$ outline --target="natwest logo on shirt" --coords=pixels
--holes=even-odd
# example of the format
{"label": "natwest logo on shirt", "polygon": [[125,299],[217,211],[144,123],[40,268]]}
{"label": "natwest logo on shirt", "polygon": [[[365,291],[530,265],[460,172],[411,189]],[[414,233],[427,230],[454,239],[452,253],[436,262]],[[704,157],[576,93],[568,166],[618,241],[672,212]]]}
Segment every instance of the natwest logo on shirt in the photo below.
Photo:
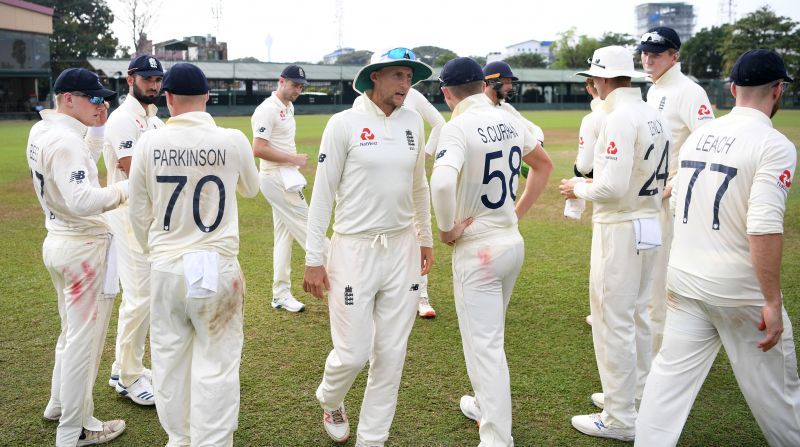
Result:
{"label": "natwest logo on shirt", "polygon": [[617,154],[618,150],[614,141],[612,140],[606,150],[607,154],[613,155]]}
{"label": "natwest logo on shirt", "polygon": [[582,136],[579,136],[579,146],[583,146],[584,144],[584,140]]}
{"label": "natwest logo on shirt", "polygon": [[368,128],[364,127],[360,134],[360,140],[361,138],[360,146],[371,146],[379,144],[377,141],[373,141],[375,137],[374,133]]}
{"label": "natwest logo on shirt", "polygon": [[791,173],[788,169],[783,171],[783,172],[779,177],[780,186],[784,187],[786,189],[790,188],[792,184],[791,179]]}
{"label": "natwest logo on shirt", "polygon": [[713,119],[712,112],[711,108],[704,104],[699,107],[697,114],[698,114],[698,120],[700,120]]}

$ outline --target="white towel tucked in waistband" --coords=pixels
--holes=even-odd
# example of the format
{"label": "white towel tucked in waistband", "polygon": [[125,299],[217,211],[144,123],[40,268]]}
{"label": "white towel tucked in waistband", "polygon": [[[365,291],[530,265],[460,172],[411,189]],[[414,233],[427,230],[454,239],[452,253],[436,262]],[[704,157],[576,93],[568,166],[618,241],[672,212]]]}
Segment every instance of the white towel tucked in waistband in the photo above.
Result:
{"label": "white towel tucked in waistband", "polygon": [[661,246],[662,242],[662,236],[660,224],[658,216],[651,218],[645,218],[633,220],[635,234],[636,248],[638,250],[647,250]]}
{"label": "white towel tucked in waistband", "polygon": [[299,171],[299,167],[289,167],[281,166],[279,170],[285,190],[289,192],[299,192],[306,184],[306,179]]}
{"label": "white towel tucked in waistband", "polygon": [[103,286],[103,290],[102,294],[104,298],[111,299],[115,298],[120,291],[119,284],[119,279],[117,259],[117,255],[116,242],[113,235],[109,233],[109,243],[106,254],[106,268]]}
{"label": "white towel tucked in waistband", "polygon": [[207,251],[194,252],[183,254],[184,271],[187,293],[187,298],[208,298],[213,296],[217,293],[218,287],[218,271],[219,257],[217,252]]}

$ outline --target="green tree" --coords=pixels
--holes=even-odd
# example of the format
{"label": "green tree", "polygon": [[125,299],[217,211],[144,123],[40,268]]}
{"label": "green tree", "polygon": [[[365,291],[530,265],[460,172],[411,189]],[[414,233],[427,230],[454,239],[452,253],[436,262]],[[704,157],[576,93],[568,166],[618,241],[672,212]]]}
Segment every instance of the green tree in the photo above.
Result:
{"label": "green tree", "polygon": [[365,65],[369,62],[373,52],[366,50],[358,50],[351,53],[344,54],[338,57],[334,63],[336,65]]}
{"label": "green tree", "polygon": [[628,47],[634,46],[638,43],[637,39],[634,39],[631,35],[619,33],[607,32],[601,36],[598,42],[598,48],[607,46],[616,45]]}
{"label": "green tree", "polygon": [[63,69],[73,66],[87,66],[86,59],[90,57],[113,57],[119,44],[118,39],[112,34],[111,25],[114,20],[114,15],[105,0],[37,0],[35,3],[54,8],[53,27],[53,33],[50,37],[51,69],[53,76],[57,76]]}
{"label": "green tree", "polygon": [[733,25],[731,31],[723,43],[722,50],[724,61],[724,73],[729,73],[738,56],[749,49],[760,48],[773,49],[782,56],[787,66],[787,70],[792,77],[800,76],[800,54],[798,50],[800,46],[800,31],[796,22],[787,17],[776,15],[768,6],[764,6],[739,20]]}
{"label": "green tree", "polygon": [[547,59],[539,53],[523,53],[506,58],[504,61],[514,68],[543,68],[547,67]]}
{"label": "green tree", "polygon": [[443,58],[443,62],[439,65],[443,65],[448,60],[457,57],[456,53],[448,49],[434,46],[420,46],[418,47],[412,48],[418,59],[429,65],[437,65],[437,61],[439,61],[440,57]]}
{"label": "green tree", "polygon": [[437,56],[432,65],[437,66],[442,66],[446,64],[450,60],[458,57],[457,54],[448,50],[448,51],[443,52]]}
{"label": "green tree", "polygon": [[472,56],[468,56],[477,62],[482,66],[486,65],[486,57],[482,56],[470,55]]}
{"label": "green tree", "polygon": [[553,68],[569,69],[576,68],[585,68],[587,61],[595,50],[601,46],[597,39],[584,35],[577,36],[575,27],[558,34],[558,38],[554,43],[554,49],[555,61],[552,65]]}
{"label": "green tree", "polygon": [[725,24],[718,27],[704,28],[693,36],[682,45],[680,52],[681,56],[682,66],[685,72],[698,78],[707,79],[717,79],[724,76],[723,69],[723,58],[722,47],[731,31],[731,25]]}

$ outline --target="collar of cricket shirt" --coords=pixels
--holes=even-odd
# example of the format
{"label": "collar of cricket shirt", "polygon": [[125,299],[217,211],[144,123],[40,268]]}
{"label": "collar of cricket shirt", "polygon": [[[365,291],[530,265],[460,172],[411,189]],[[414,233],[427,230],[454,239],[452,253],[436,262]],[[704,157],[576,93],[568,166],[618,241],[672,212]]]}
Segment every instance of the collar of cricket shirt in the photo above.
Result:
{"label": "collar of cricket shirt", "polygon": [[642,101],[641,90],[639,87],[619,87],[614,90],[607,96],[603,102],[602,108],[607,112],[610,112],[614,110],[620,105],[628,103],[632,103],[638,101]]}
{"label": "collar of cricket shirt", "polygon": [[657,85],[668,84],[675,80],[679,78],[681,74],[681,63],[677,62],[671,67],[657,80],[653,82],[652,78],[647,78],[652,82]]}
{"label": "collar of cricket shirt", "polygon": [[158,108],[153,104],[148,104],[145,109],[138,100],[130,93],[120,107],[128,108],[130,111],[138,116],[146,119],[156,115]]}
{"label": "collar of cricket shirt", "polygon": [[389,118],[395,115],[402,107],[397,107],[393,110],[391,114],[387,116],[380,107],[372,101],[371,97],[367,94],[373,90],[369,90],[361,94],[363,97],[360,106],[363,110],[370,114],[374,114],[380,117],[385,117]]}
{"label": "collar of cricket shirt", "polygon": [[770,127],[774,127],[773,126],[772,120],[765,114],[762,111],[749,107],[736,106],[731,110],[730,115],[739,117],[737,116],[747,117],[751,119],[755,119]]}
{"label": "collar of cricket shirt", "polygon": [[58,112],[54,110],[47,109],[40,112],[40,115],[44,121],[50,121],[66,127],[74,131],[82,137],[86,134],[88,127],[86,126],[78,120],[66,114]]}
{"label": "collar of cricket shirt", "polygon": [[169,119],[166,124],[169,125],[192,126],[216,126],[215,122],[211,115],[206,112],[195,111],[197,112],[187,112],[176,116]]}
{"label": "collar of cricket shirt", "polygon": [[602,109],[603,101],[603,100],[598,97],[597,98],[593,98],[591,102],[590,103],[590,109],[594,112]]}
{"label": "collar of cricket shirt", "polygon": [[493,104],[490,98],[482,92],[481,93],[475,94],[468,97],[459,102],[453,111],[452,118],[454,118],[475,106],[492,106]]}

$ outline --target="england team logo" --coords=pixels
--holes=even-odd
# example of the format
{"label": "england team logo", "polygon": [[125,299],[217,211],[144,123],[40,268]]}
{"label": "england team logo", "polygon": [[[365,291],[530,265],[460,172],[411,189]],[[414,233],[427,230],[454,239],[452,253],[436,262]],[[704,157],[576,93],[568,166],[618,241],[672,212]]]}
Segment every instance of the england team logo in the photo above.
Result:
{"label": "england team logo", "polygon": [[348,286],[345,287],[344,294],[344,304],[347,305],[353,305],[354,303],[354,296],[352,287],[348,285]]}
{"label": "england team logo", "polygon": [[158,68],[157,62],[155,58],[149,58],[148,61],[151,68],[156,69]]}

